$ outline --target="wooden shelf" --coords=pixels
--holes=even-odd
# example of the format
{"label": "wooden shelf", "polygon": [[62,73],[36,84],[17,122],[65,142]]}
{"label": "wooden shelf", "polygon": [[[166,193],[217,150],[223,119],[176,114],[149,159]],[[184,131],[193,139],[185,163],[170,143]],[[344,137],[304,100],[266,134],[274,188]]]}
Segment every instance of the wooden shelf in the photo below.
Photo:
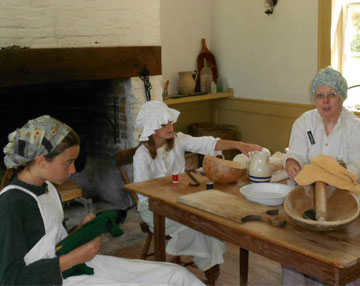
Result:
{"label": "wooden shelf", "polygon": [[168,105],[172,105],[185,103],[202,101],[218,99],[225,98],[233,97],[233,92],[231,91],[227,91],[229,92],[223,92],[215,93],[211,94],[211,93],[203,95],[186,96],[178,98],[170,98],[164,99],[164,103]]}

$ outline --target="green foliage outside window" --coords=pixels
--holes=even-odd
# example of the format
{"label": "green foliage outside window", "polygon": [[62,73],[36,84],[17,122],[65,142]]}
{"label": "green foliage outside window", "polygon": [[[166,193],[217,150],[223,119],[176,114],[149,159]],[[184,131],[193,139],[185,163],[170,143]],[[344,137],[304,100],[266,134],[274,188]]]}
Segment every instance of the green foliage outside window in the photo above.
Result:
{"label": "green foliage outside window", "polygon": [[353,52],[360,52],[360,11],[358,10],[354,11],[353,10],[351,21],[352,19],[352,23],[357,32],[355,33],[353,38],[350,44],[350,50]]}

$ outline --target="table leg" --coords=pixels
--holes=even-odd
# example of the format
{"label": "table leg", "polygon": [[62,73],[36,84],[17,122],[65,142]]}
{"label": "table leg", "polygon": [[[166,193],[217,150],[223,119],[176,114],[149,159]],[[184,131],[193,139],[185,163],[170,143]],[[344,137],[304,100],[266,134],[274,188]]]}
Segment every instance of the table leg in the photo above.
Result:
{"label": "table leg", "polygon": [[165,217],[157,214],[153,212],[154,226],[154,239],[155,257],[156,261],[165,261]]}
{"label": "table leg", "polygon": [[248,282],[248,258],[249,254],[248,250],[241,248],[240,249],[239,253],[240,269],[240,285],[243,286],[247,286]]}

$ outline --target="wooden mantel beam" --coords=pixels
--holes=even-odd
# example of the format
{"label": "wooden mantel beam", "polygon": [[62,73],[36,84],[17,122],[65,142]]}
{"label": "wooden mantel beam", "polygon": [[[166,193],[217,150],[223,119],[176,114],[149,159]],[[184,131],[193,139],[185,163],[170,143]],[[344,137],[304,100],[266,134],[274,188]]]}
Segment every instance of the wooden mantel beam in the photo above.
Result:
{"label": "wooden mantel beam", "polygon": [[96,47],[74,48],[56,48],[34,49],[10,48],[0,49],[0,87],[5,87],[59,82],[96,80],[105,79],[134,77],[138,76],[146,65],[150,75],[161,75],[161,46],[130,46],[128,47]]}

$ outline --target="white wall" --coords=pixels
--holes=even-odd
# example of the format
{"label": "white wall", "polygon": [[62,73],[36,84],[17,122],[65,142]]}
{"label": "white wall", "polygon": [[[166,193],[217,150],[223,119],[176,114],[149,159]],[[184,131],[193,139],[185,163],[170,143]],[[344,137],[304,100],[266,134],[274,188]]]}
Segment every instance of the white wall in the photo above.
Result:
{"label": "white wall", "polygon": [[234,88],[236,96],[302,103],[310,103],[307,96],[309,83],[316,72],[317,62],[317,0],[280,0],[272,16],[264,14],[264,0],[75,0],[0,0],[0,48],[13,45],[35,48],[44,47],[115,46],[144,45],[162,45],[162,64],[164,80],[170,79],[170,93],[177,93],[176,87],[179,71],[191,71],[196,69],[196,59],[201,49],[201,39],[205,37],[209,48],[215,55],[218,66],[219,75],[225,75],[229,80],[230,86]]}
{"label": "white wall", "polygon": [[[264,0],[181,0],[161,0],[161,28],[163,59],[163,76],[174,80],[177,71],[194,69],[197,56],[200,50],[200,40],[203,34],[208,40],[208,47],[214,53],[217,62],[219,75],[224,75],[229,79],[230,87],[234,88],[235,96],[299,103],[311,103],[308,94],[310,81],[317,71],[317,0],[291,0],[279,1],[272,15],[268,16],[264,13]],[[210,32],[206,32],[208,28],[206,21],[210,24]],[[210,9],[209,16],[207,10],[208,4]]]}
{"label": "white wall", "polygon": [[33,48],[70,47],[115,46],[128,46],[161,45],[160,28],[160,0],[0,0],[0,48],[14,45]]}
{"label": "white wall", "polygon": [[169,94],[177,93],[178,72],[183,71],[193,71],[197,69],[196,60],[198,55],[201,50],[201,39],[205,38],[209,43],[211,34],[210,31],[210,0],[160,0],[161,37],[162,49],[162,67],[163,81],[169,80]]}

